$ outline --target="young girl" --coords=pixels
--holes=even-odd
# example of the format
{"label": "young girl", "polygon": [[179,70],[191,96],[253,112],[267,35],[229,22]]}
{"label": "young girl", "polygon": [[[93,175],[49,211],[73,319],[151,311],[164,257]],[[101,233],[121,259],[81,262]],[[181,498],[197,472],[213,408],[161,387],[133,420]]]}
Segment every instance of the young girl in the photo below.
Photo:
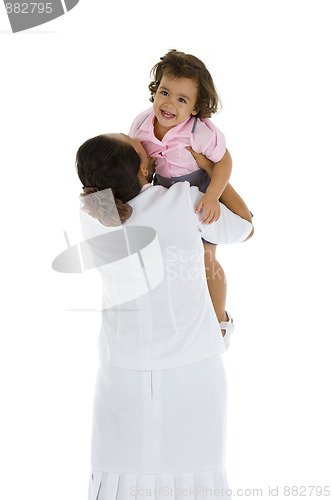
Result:
{"label": "young girl", "polygon": [[[129,133],[130,137],[139,139],[148,155],[155,158],[156,175],[155,182],[168,188],[176,182],[187,181],[192,185],[199,187],[200,191],[205,193],[196,207],[196,213],[205,208],[201,221],[210,224],[218,219],[220,215],[219,199],[224,194],[228,194],[231,188],[228,184],[232,167],[232,160],[226,148],[224,135],[208,118],[217,111],[219,99],[211,76],[204,63],[194,56],[171,49],[152,69],[153,80],[149,86],[153,107],[143,112],[134,120]],[[223,335],[227,332],[231,333],[234,328],[234,323],[229,313],[225,310],[226,296],[226,278],[222,268],[216,259],[216,246],[203,239],[205,254],[205,263],[208,287],[212,301]],[[196,161],[194,152],[202,154],[210,161],[213,168],[203,163],[200,167]],[[237,195],[233,189],[232,194]]]}

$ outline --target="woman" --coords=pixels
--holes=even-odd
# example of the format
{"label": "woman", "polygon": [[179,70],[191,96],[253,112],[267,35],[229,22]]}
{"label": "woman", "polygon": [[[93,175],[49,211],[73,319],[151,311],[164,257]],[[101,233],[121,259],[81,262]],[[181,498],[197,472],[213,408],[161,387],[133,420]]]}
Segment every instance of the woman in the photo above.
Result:
{"label": "woman", "polygon": [[[239,209],[245,211],[248,221],[221,205],[221,218],[212,224],[203,224],[194,210],[202,194],[188,183],[176,183],[169,189],[149,184],[152,172],[145,151],[138,141],[122,134],[107,134],[88,140],[77,151],[77,168],[79,177],[84,187],[82,219],[82,231],[89,243],[95,263],[101,274],[104,296],[99,347],[100,364],[96,380],[93,419],[89,500],[127,500],[131,498],[231,498],[226,494],[227,482],[224,466],[226,407],[226,381],[221,353],[226,349],[229,339],[221,334],[206,284],[202,237],[214,243],[235,243],[248,239],[252,233],[251,217],[241,199]],[[122,222],[121,230],[111,227]]]}

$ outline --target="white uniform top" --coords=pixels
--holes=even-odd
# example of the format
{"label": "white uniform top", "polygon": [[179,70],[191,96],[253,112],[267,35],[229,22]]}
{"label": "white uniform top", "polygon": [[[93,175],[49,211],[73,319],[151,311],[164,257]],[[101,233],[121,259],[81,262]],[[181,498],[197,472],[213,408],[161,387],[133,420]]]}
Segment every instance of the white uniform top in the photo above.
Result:
{"label": "white uniform top", "polygon": [[[103,287],[103,300],[102,323],[98,344],[100,358],[110,365],[135,370],[154,370],[178,367],[221,353],[225,348],[221,332],[208,290],[204,264],[204,251],[201,237],[217,244],[239,243],[245,240],[252,230],[252,224],[233,213],[221,204],[221,215],[218,221],[210,224],[201,223],[202,212],[195,214],[195,208],[203,194],[195,187],[190,187],[189,182],[180,182],[167,189],[161,186],[145,185],[137,196],[129,202],[133,209],[132,215],[120,228],[108,228],[81,210],[82,232],[89,245],[101,275]],[[119,253],[119,240],[113,248],[109,240],[102,241],[94,236],[107,235],[116,230],[123,237],[124,247]],[[107,254],[115,256],[115,262],[107,263]],[[137,237],[130,232],[137,231]]]}

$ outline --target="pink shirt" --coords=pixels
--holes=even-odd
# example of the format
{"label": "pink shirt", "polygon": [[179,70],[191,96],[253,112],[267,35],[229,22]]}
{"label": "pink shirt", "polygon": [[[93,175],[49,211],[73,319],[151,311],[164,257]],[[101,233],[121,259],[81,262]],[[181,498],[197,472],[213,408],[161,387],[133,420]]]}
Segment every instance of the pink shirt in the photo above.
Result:
{"label": "pink shirt", "polygon": [[200,169],[190,152],[185,149],[186,146],[191,146],[193,150],[206,156],[215,163],[221,160],[226,150],[226,146],[224,134],[208,119],[199,119],[191,116],[184,122],[172,128],[166,133],[161,141],[156,138],[154,134],[154,122],[155,116],[152,107],[136,117],[130,129],[129,134],[130,137],[139,139],[143,146],[149,156],[156,157],[156,173],[167,178],[184,176]]}

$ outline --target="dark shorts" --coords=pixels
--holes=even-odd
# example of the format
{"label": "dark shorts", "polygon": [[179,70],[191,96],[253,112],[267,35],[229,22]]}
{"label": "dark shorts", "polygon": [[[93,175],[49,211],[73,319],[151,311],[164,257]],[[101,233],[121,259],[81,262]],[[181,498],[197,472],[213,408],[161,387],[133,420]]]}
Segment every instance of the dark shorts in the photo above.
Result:
{"label": "dark shorts", "polygon": [[197,186],[201,192],[205,193],[208,186],[210,182],[210,178],[207,173],[207,172],[202,169],[193,172],[182,176],[166,178],[155,173],[154,180],[154,185],[161,185],[169,189],[174,183],[188,181],[191,186]]}
{"label": "dark shorts", "polygon": [[[205,170],[200,169],[189,174],[183,176],[166,178],[157,174],[155,174],[153,182],[154,185],[161,185],[169,189],[174,183],[188,181],[191,186],[197,186],[201,192],[205,193],[210,182],[210,178]],[[206,240],[202,238],[202,243],[213,245],[217,245]],[[253,215],[250,211],[252,218]]]}

